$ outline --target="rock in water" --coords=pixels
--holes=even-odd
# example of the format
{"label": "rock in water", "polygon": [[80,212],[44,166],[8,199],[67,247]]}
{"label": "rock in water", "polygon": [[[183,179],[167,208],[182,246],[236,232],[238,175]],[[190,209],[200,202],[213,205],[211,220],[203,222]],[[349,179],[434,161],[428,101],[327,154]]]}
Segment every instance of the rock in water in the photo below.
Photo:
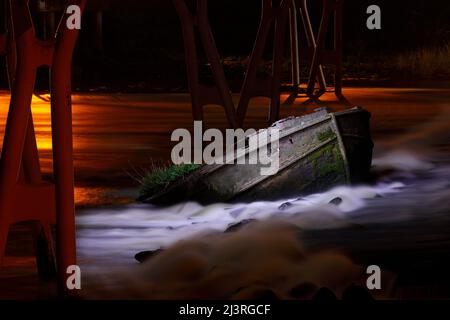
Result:
{"label": "rock in water", "polygon": [[337,206],[341,204],[343,202],[342,198],[338,197],[335,198],[328,203],[332,204],[337,205]]}
{"label": "rock in water", "polygon": [[144,251],[140,252],[135,255],[135,258],[138,262],[143,263],[151,258],[155,256],[163,251],[162,249],[157,249],[159,250],[151,251]]}
{"label": "rock in water", "polygon": [[251,223],[257,221],[254,219],[247,219],[235,224],[231,224],[226,230],[225,233],[235,232],[250,224]]}

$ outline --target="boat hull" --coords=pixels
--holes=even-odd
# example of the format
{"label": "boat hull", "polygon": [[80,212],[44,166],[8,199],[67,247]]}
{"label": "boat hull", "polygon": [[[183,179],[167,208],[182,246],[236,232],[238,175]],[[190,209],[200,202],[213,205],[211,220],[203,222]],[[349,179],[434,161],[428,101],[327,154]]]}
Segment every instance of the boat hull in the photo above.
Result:
{"label": "boat hull", "polygon": [[[355,108],[341,112],[332,114],[323,110],[304,117],[284,119],[274,125],[280,130],[279,151],[279,161],[280,168],[277,174],[269,176],[260,175],[263,165],[241,164],[204,166],[183,179],[170,186],[160,193],[148,198],[147,201],[156,204],[171,204],[183,201],[196,201],[203,204],[222,202],[245,202],[261,200],[275,200],[291,198],[325,190],[334,186],[353,182],[357,183],[367,179],[371,165],[373,145],[370,134],[370,113],[360,108]],[[252,152],[248,151],[245,156],[249,156]]]}

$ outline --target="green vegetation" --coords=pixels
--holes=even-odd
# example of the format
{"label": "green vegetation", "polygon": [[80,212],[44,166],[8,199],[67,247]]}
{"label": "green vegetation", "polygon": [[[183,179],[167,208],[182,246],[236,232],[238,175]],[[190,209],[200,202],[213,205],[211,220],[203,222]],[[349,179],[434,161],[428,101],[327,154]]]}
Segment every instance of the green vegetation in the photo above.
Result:
{"label": "green vegetation", "polygon": [[326,131],[318,133],[317,136],[320,142],[324,142],[336,137],[336,135],[332,129],[330,128],[329,127]]}
{"label": "green vegetation", "polygon": [[176,165],[168,167],[156,168],[150,173],[143,177],[141,182],[142,186],[140,192],[142,196],[150,196],[165,189],[168,185],[176,181],[185,177],[199,168],[200,168],[200,165],[194,164],[186,164],[184,165]]}
{"label": "green vegetation", "polygon": [[322,177],[328,174],[333,173],[341,173],[345,175],[345,164],[343,158],[337,145],[331,144],[323,148],[314,152],[310,157],[312,165],[318,177]]}

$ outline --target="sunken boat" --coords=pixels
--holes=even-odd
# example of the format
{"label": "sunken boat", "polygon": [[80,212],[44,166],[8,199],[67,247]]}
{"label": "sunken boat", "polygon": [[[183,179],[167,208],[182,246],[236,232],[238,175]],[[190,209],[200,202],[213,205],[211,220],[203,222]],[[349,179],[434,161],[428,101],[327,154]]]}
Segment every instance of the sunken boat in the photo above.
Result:
{"label": "sunken boat", "polygon": [[[341,112],[330,113],[323,109],[301,117],[291,117],[275,122],[271,128],[279,129],[279,170],[277,174],[264,176],[260,174],[263,164],[234,164],[190,166],[182,176],[156,190],[144,191],[139,200],[158,205],[167,205],[185,201],[194,201],[204,204],[245,202],[263,200],[278,200],[301,196],[325,190],[337,185],[367,181],[372,162],[373,142],[371,138],[370,123],[371,114],[358,106]],[[246,149],[246,158],[253,151]]]}

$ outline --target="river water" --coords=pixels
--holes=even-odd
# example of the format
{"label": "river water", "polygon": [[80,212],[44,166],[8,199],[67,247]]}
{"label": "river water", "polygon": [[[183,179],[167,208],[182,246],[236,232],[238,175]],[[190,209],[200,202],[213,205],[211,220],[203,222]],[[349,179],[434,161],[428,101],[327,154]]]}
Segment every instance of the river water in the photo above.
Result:
{"label": "river water", "polygon": [[[153,161],[166,161],[171,150],[170,133],[177,128],[191,128],[189,97],[185,95],[74,95],[74,132],[78,242],[80,263],[86,272],[92,296],[123,297],[155,298],[212,297],[222,298],[231,296],[238,288],[260,286],[273,290],[282,298],[300,277],[319,285],[326,285],[339,291],[344,283],[360,277],[360,267],[338,253],[309,256],[304,243],[295,236],[299,231],[346,228],[350,225],[385,224],[416,219],[428,215],[447,215],[450,211],[450,147],[450,89],[420,89],[348,88],[345,94],[354,105],[362,106],[372,113],[372,129],[376,146],[374,160],[375,181],[367,185],[339,187],[317,194],[272,202],[258,202],[247,204],[217,204],[205,207],[195,203],[185,203],[163,208],[133,203],[138,187],[128,173],[146,166]],[[45,97],[34,97],[33,111],[43,169],[48,175],[51,171],[51,144],[48,105]],[[267,110],[264,99],[256,99],[250,109],[248,127],[262,128]],[[138,269],[133,254],[145,250],[156,250],[165,249],[164,255],[152,259],[144,269]],[[298,100],[294,106],[283,106],[283,115],[300,115],[312,111],[315,107]],[[224,117],[220,108],[211,108],[206,121],[210,127],[225,127]],[[263,221],[258,227],[233,233],[222,234],[228,227],[247,220]],[[324,269],[318,278],[309,271],[318,266],[341,270],[338,284]],[[331,111],[343,109],[330,94],[323,99]],[[291,257],[298,254],[307,257],[302,264]],[[8,96],[1,95],[0,102],[7,104]],[[3,109],[0,119],[4,124],[5,114]],[[223,272],[210,271],[223,266]],[[265,265],[264,260],[278,262]],[[148,281],[142,286],[142,278]]]}

